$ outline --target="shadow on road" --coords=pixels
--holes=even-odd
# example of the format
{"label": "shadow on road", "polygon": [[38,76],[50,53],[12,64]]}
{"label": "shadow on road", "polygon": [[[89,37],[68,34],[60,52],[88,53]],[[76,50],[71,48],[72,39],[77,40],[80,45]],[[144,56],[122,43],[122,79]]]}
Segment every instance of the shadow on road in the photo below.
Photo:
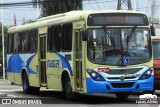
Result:
{"label": "shadow on road", "polygon": [[96,95],[84,95],[78,94],[76,98],[74,100],[70,100],[66,99],[62,92],[52,91],[41,91],[37,94],[35,94],[33,95],[37,98],[46,98],[46,99],[48,98],[52,100],[53,98],[53,102],[55,102],[57,104],[135,104],[135,99],[128,99],[124,101],[125,100],[121,101],[123,100],[119,100],[115,97],[116,96],[112,94]]}

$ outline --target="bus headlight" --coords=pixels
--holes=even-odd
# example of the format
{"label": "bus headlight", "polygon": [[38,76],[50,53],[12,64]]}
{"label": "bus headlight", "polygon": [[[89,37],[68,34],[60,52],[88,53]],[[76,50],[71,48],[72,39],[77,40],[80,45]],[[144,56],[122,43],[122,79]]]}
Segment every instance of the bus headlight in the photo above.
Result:
{"label": "bus headlight", "polygon": [[93,80],[98,81],[105,81],[105,80],[100,74],[93,70],[89,70],[91,69],[87,70],[87,72]]}
{"label": "bus headlight", "polygon": [[146,79],[150,78],[152,74],[152,70],[150,69],[149,69],[141,75],[139,79],[142,80],[142,79]]}

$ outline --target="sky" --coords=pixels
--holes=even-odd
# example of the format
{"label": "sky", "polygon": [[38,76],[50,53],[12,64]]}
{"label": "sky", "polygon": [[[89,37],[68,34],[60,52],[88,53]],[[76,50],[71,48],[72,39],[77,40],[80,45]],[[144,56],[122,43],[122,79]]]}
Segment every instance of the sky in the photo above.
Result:
{"label": "sky", "polygon": [[[32,6],[26,6],[22,7],[10,7],[4,8],[4,23],[7,27],[8,26],[14,25],[14,13],[16,17],[16,21],[17,25],[21,25],[23,22],[23,20],[27,20],[31,19],[32,20],[36,20],[37,16],[37,9]],[[91,0],[91,1],[89,0],[85,0],[83,3],[83,9],[86,10],[109,10],[107,9],[111,10],[115,10],[117,7],[117,0]],[[138,3],[135,2],[137,1],[135,0],[131,0],[132,2],[133,11],[134,10],[136,10],[136,3],[137,4],[140,9],[139,10],[144,12],[148,11],[146,7],[147,7],[148,1],[149,0],[137,0]],[[11,3],[22,2],[33,1],[31,0],[3,0],[4,3]],[[0,13],[0,20],[2,20],[1,14],[1,10]],[[3,1],[1,0],[0,0],[1,3]],[[39,8],[39,12],[40,14],[40,10]],[[109,1],[107,2],[104,1]]]}
{"label": "sky", "polygon": [[[13,25],[14,23],[14,15],[15,13],[16,21],[17,25],[21,25],[23,22],[23,20],[27,20],[30,19],[35,20],[37,17],[37,9],[35,8],[33,8],[33,6],[15,7],[11,7],[13,6],[4,8],[4,24],[7,26]],[[23,2],[32,1],[30,0],[3,0],[4,3],[10,3]],[[1,14],[0,12],[0,19],[2,19]],[[0,1],[1,3],[1,0]]]}

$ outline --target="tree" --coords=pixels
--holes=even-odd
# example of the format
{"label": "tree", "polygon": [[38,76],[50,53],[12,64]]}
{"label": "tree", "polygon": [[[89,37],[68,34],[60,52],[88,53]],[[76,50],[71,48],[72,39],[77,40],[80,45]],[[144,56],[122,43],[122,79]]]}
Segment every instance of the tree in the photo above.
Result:
{"label": "tree", "polygon": [[[38,0],[40,2],[38,2],[41,9],[41,17],[52,15],[56,14],[63,13],[74,10],[82,10],[82,0],[43,0],[43,2],[40,0]],[[36,0],[32,0],[35,2],[38,1]],[[36,7],[36,4],[34,4],[34,7]]]}
{"label": "tree", "polygon": [[36,21],[37,20],[30,20],[32,19],[25,20],[25,18],[23,18],[23,21],[22,25],[29,23],[32,23]]}

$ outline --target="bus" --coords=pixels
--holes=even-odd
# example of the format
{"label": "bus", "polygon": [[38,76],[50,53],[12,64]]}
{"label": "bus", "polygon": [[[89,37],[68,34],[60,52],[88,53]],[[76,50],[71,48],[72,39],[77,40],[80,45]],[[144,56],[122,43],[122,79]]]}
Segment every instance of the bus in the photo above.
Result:
{"label": "bus", "polygon": [[77,93],[82,94],[107,93],[112,93],[116,94],[117,98],[123,99],[127,99],[131,92],[146,91],[152,91],[154,79],[152,54],[151,37],[152,30],[149,24],[147,16],[143,12],[129,11],[123,11],[118,10],[114,11],[73,11],[41,18],[32,23],[9,28],[8,32],[7,47],[7,74],[8,80],[15,84],[22,85],[24,93],[31,93],[38,92],[42,88],[51,89],[64,92],[65,96],[70,99],[73,99]]}
{"label": "bus", "polygon": [[160,36],[152,36],[152,40],[153,54],[153,60],[154,74],[154,89],[160,89],[160,84],[159,86],[160,82]]}

